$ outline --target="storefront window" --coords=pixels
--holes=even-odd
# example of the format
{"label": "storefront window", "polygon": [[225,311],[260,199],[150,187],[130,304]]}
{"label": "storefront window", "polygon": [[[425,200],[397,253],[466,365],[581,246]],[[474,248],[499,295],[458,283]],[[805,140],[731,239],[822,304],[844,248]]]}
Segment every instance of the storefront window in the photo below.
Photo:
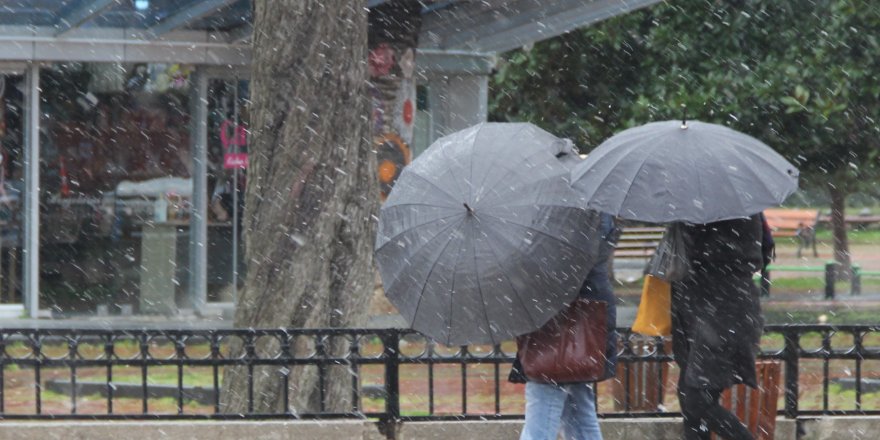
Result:
{"label": "storefront window", "polygon": [[23,175],[23,146],[24,92],[25,82],[22,74],[0,74],[0,94],[3,104],[0,108],[0,303],[6,304],[15,303],[22,304],[21,277],[22,213],[24,184]]}
{"label": "storefront window", "polygon": [[118,313],[174,313],[178,304],[185,304],[188,281],[188,241],[193,162],[190,148],[189,79],[191,67],[177,64],[58,63],[41,69],[40,186],[40,284],[41,306],[61,315],[81,312]]}
{"label": "storefront window", "polygon": [[244,204],[244,190],[246,183],[249,106],[249,81],[236,79],[213,79],[209,81],[208,106],[209,115],[208,128],[208,187],[209,191],[208,258],[208,301],[234,302],[238,289],[243,284],[244,266],[242,232],[242,224]]}

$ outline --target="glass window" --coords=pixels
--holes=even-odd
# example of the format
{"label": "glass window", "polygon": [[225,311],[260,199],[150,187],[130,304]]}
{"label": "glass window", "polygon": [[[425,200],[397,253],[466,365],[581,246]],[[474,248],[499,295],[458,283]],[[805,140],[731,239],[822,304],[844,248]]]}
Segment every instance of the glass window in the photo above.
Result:
{"label": "glass window", "polygon": [[23,172],[23,151],[24,93],[25,81],[22,74],[0,74],[0,94],[3,104],[0,108],[0,304],[22,303],[21,290],[21,260],[23,191],[24,187]]}
{"label": "glass window", "polygon": [[41,307],[50,307],[56,315],[97,311],[101,313],[174,313],[177,304],[185,304],[187,287],[189,202],[192,192],[192,158],[190,150],[189,77],[192,68],[186,65],[170,64],[57,63],[41,70],[40,257]]}
{"label": "glass window", "polygon": [[236,79],[213,79],[209,81],[208,102],[208,188],[209,192],[208,255],[207,267],[208,277],[208,301],[233,302],[238,290],[242,285],[245,265],[243,256],[242,223],[244,204],[244,191],[246,184],[248,129],[249,81]]}

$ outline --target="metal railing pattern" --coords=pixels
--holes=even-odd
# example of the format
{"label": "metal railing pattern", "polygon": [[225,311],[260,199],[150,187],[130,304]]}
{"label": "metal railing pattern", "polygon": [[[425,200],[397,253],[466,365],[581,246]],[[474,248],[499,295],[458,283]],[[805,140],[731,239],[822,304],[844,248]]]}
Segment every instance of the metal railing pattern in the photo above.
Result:
{"label": "metal railing pattern", "polygon": [[[514,357],[514,345],[442,347],[407,329],[149,330],[5,329],[0,330],[0,419],[232,419],[373,417],[382,420],[517,419],[523,414],[504,412],[502,387]],[[781,361],[785,377],[781,388],[785,406],[778,411],[789,418],[819,415],[880,415],[880,410],[863,408],[863,378],[880,373],[864,363],[880,360],[880,326],[850,325],[773,325],[765,327],[765,338],[770,340],[759,357]],[[621,328],[622,341],[618,369],[628,372],[648,363],[668,363],[673,359],[663,338],[643,338]],[[223,413],[220,395],[224,369],[236,365],[246,374],[248,411],[244,413]],[[409,391],[402,388],[401,368],[414,365],[425,369],[427,411],[415,412],[401,408],[401,396]],[[320,404],[313,412],[291,409],[291,379],[305,368],[316,370]],[[492,411],[469,411],[468,368],[477,365],[490,369],[487,380],[492,383]],[[436,371],[440,368],[458,368],[461,411],[438,411],[434,401],[438,398]],[[255,374],[266,374],[266,369],[276,376],[283,401],[278,412],[254,412]],[[351,400],[348,409],[339,413],[327,411],[325,388],[333,368],[345,370],[350,377]],[[830,400],[833,362],[851,362],[849,374],[854,382],[854,407],[841,409]],[[821,409],[801,409],[799,403],[804,362],[821,363]],[[174,410],[163,412],[153,411],[152,371],[173,369],[176,383],[170,387]],[[189,388],[184,385],[189,370],[210,371],[209,399],[196,411],[191,410]],[[69,377],[69,401],[60,409],[47,410],[44,404],[50,377]],[[101,411],[82,411],[81,380],[85,377],[100,379],[97,384],[104,401]],[[121,381],[114,374],[136,371],[135,395],[126,397],[141,402],[136,411],[119,409]],[[630,392],[624,392],[622,411],[599,410],[602,417],[667,417],[679,415],[669,411],[634,411],[629,401]],[[658,377],[647,380],[661,398],[668,387],[660,368],[650,370]],[[365,367],[384,370],[371,376],[381,378],[381,385],[363,383],[362,372]],[[22,410],[22,395],[12,396],[13,378],[17,386],[16,393],[33,388],[32,399],[25,399],[33,410]],[[633,389],[628,373],[620,384],[626,391]],[[366,398],[372,399],[372,410],[363,406]],[[241,348],[235,356],[230,349],[233,345]],[[14,400],[16,408],[8,407]]]}

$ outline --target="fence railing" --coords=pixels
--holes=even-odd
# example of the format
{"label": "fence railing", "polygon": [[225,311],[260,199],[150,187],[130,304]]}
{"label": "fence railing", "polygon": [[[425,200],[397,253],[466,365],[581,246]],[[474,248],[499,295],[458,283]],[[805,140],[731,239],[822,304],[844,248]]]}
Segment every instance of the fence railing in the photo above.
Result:
{"label": "fence railing", "polygon": [[[390,329],[165,330],[112,330],[0,329],[0,419],[85,419],[223,419],[372,417],[393,420],[494,419],[522,418],[522,387],[508,383],[506,377],[516,349],[512,342],[494,346],[443,347],[412,331]],[[782,361],[784,374],[779,413],[790,418],[808,415],[880,415],[880,354],[880,326],[774,325],[766,327],[760,357]],[[618,380],[599,383],[599,411],[602,417],[676,417],[674,365],[666,342],[661,338],[642,338],[623,328]],[[238,412],[226,412],[221,390],[226,369],[235,368],[245,386],[246,410]],[[656,389],[656,407],[636,409],[630,400],[634,388]],[[277,393],[269,410],[262,407],[265,389]],[[294,396],[308,391],[313,395],[309,405],[300,405]],[[631,373],[637,370],[648,375],[635,384]],[[641,368],[655,362],[664,368]],[[271,386],[256,389],[268,380]],[[338,384],[345,384],[340,394]]]}

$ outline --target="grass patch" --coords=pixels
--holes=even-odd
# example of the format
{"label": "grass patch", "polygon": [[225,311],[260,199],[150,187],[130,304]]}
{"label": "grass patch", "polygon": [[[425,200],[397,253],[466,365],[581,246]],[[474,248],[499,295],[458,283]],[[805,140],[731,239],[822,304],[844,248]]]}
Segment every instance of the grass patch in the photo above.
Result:
{"label": "grass patch", "polygon": [[[854,229],[848,231],[847,237],[850,245],[865,245],[880,244],[880,229]],[[816,231],[816,235],[817,241],[826,243],[830,245],[833,243],[832,232],[830,229],[823,228]]]}
{"label": "grass patch", "polygon": [[819,324],[824,317],[825,323],[838,325],[857,324],[871,325],[880,324],[880,309],[875,307],[867,308],[834,307],[811,310],[807,309],[792,310],[790,306],[765,306],[763,312],[766,324]]}

